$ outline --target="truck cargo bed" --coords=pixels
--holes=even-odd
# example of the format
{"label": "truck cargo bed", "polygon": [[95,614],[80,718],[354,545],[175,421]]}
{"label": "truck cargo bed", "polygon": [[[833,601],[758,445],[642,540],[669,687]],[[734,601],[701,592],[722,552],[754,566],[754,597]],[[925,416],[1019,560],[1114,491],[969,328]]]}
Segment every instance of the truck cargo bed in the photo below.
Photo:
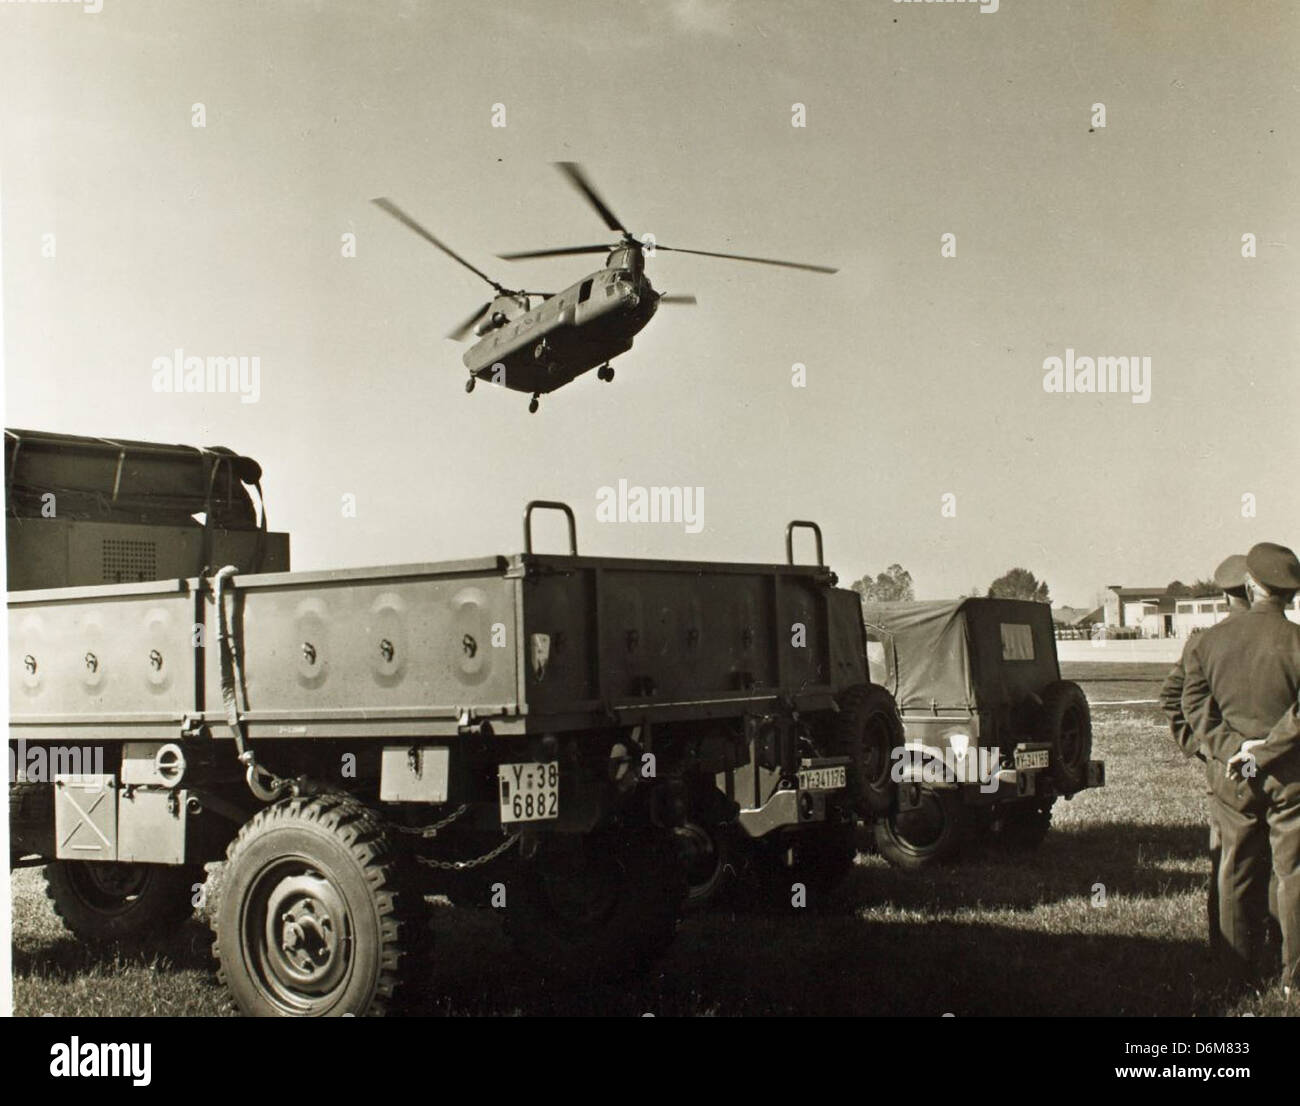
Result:
{"label": "truck cargo bed", "polygon": [[[833,586],[833,575],[823,566],[658,561],[525,553],[472,560],[375,568],[235,576],[224,599],[242,666],[241,713],[250,738],[444,736],[473,731],[526,734],[692,718],[741,716],[779,698],[798,710],[829,709],[837,692],[866,678],[857,597]],[[211,580],[193,579],[10,593],[11,737],[30,741],[165,740],[204,728],[215,737],[226,736],[217,612]]]}

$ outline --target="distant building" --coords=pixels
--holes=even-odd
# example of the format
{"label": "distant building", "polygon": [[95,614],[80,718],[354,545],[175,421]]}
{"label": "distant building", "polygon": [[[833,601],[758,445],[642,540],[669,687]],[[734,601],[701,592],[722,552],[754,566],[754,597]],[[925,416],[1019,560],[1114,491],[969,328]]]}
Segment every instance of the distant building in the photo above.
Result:
{"label": "distant building", "polygon": [[1129,587],[1110,584],[1104,605],[1105,625],[1112,627],[1135,629],[1145,638],[1165,638],[1178,636],[1175,629],[1176,598],[1168,595],[1167,587]]}
{"label": "distant building", "polygon": [[[1104,606],[1105,626],[1137,629],[1144,638],[1186,638],[1193,632],[1213,625],[1227,617],[1229,605],[1223,596],[1169,596],[1167,588],[1146,588],[1111,585]],[[1300,596],[1296,597],[1286,612],[1289,619],[1300,623]]]}

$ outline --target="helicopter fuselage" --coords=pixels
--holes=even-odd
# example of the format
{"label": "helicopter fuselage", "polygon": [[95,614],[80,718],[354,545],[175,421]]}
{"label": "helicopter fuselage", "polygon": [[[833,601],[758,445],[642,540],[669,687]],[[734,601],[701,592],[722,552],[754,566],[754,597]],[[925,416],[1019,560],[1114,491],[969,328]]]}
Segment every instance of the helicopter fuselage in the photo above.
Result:
{"label": "helicopter fuselage", "polygon": [[658,296],[645,276],[638,251],[616,249],[606,267],[513,317],[489,317],[487,333],[464,353],[463,362],[474,377],[518,391],[545,395],[630,349],[634,338],[657,312]]}

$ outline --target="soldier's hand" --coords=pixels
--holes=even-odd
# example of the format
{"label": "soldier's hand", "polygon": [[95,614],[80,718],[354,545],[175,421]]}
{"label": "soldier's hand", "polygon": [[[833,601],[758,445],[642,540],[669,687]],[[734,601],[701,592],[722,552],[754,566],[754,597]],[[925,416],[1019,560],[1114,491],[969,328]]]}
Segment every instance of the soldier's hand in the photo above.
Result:
{"label": "soldier's hand", "polygon": [[1238,752],[1231,757],[1227,764],[1226,773],[1228,778],[1237,780],[1253,778],[1257,773],[1253,749],[1265,743],[1263,739],[1244,741]]}

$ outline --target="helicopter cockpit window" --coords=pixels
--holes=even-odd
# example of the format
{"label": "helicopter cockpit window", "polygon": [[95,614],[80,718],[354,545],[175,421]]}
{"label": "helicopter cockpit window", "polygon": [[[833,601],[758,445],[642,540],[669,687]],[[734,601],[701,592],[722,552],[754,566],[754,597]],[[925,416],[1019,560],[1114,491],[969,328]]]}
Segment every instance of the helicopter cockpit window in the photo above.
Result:
{"label": "helicopter cockpit window", "polygon": [[588,279],[581,284],[579,293],[578,302],[581,303],[586,302],[590,296],[593,284],[593,279]]}

